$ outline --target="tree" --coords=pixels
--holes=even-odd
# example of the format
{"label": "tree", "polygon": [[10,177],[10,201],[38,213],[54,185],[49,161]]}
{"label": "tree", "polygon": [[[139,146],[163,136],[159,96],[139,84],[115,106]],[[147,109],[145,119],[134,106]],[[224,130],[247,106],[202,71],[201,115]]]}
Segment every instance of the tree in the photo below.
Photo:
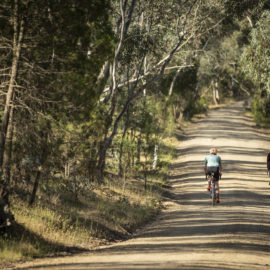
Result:
{"label": "tree", "polygon": [[270,37],[270,31],[268,26],[270,22],[270,11],[265,11],[262,15],[260,19],[252,30],[250,36],[250,44],[245,47],[242,57],[241,61],[242,65],[242,69],[246,75],[248,79],[252,81],[256,89],[254,100],[254,107],[255,117],[257,121],[261,122],[265,121],[269,122],[270,112],[270,70],[269,72],[270,58],[269,59],[270,51],[269,47]]}
{"label": "tree", "polygon": [[[3,157],[8,149],[6,140],[10,122],[16,127],[16,132],[10,140],[16,142],[12,149],[14,158],[21,163],[22,159],[37,152],[40,161],[44,163],[52,151],[47,152],[45,156],[43,149],[52,150],[53,148],[46,148],[49,144],[50,139],[46,142],[41,138],[64,138],[60,130],[63,126],[57,124],[60,120],[66,124],[72,122],[76,125],[88,119],[93,105],[97,100],[96,82],[103,64],[110,56],[113,43],[108,13],[109,9],[109,1],[91,1],[87,0],[79,1],[27,1],[15,0],[2,2],[0,21],[1,26],[0,39],[0,50],[5,53],[0,67],[1,85],[3,90],[4,98],[1,105],[3,109],[0,138],[0,165],[3,166]],[[1,180],[1,200],[8,205],[9,183],[4,176]],[[39,173],[34,184],[31,202],[33,202],[40,177]],[[29,138],[34,147],[34,152],[29,147]],[[55,139],[55,145],[59,145],[59,140]],[[5,223],[5,219],[1,217],[1,223]],[[14,112],[11,120],[11,107]],[[41,125],[45,128],[40,132]],[[26,154],[23,158],[22,153]],[[18,149],[24,150],[19,152]]]}
{"label": "tree", "polygon": [[[111,83],[110,87],[105,88],[101,99],[108,107],[108,121],[104,133],[104,139],[101,143],[98,165],[98,173],[100,179],[104,170],[106,158],[106,153],[118,131],[119,123],[129,106],[129,104],[142,94],[148,87],[162,77],[167,67],[174,57],[189,44],[195,42],[193,48],[199,45],[197,41],[204,35],[208,34],[211,30],[215,28],[224,17],[222,10],[217,10],[222,7],[221,1],[216,1],[214,7],[197,1],[191,1],[184,4],[173,0],[166,4],[161,1],[145,1],[143,7],[139,1],[123,1],[116,2],[114,8],[119,10],[120,18],[115,18],[115,26],[118,43],[116,47],[115,57],[118,63],[113,61],[110,75]],[[117,104],[117,96],[126,97],[125,103]],[[128,84],[133,94],[128,96],[124,90]],[[130,79],[126,80],[125,73],[128,69],[131,75]]]}

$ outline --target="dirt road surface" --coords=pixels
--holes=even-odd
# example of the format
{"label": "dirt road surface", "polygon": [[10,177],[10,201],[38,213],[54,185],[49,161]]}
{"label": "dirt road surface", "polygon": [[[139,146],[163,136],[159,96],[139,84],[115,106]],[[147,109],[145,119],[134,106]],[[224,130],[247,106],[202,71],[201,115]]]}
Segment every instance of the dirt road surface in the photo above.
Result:
{"label": "dirt road surface", "polygon": [[[259,270],[270,269],[270,192],[269,179],[266,173],[266,156],[270,147],[270,136],[269,131],[257,128],[251,118],[244,115],[243,103],[239,102],[232,105],[211,111],[206,118],[195,121],[179,138],[178,157],[173,166],[170,179],[172,195],[165,202],[166,208],[156,220],[135,234],[133,239],[123,242],[80,256],[65,257],[49,259],[42,259],[17,265],[17,269],[126,269],[162,269],[213,270],[246,269]],[[212,208],[209,196],[206,190],[206,183],[203,173],[203,159],[212,145],[218,147],[223,163],[223,176],[220,182],[221,192],[221,203]]]}

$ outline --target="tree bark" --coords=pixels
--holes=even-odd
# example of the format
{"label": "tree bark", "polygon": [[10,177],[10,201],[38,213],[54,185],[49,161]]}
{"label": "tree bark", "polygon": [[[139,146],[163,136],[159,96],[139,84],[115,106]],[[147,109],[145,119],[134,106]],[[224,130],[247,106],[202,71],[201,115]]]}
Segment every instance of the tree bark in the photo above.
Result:
{"label": "tree bark", "polygon": [[19,21],[18,16],[18,2],[19,1],[15,0],[14,12],[13,21],[13,31],[14,29],[13,38],[13,57],[11,67],[11,71],[8,89],[6,96],[4,111],[1,125],[0,130],[0,185],[0,227],[2,226],[4,227],[10,225],[14,218],[9,208],[9,203],[8,199],[9,195],[9,181],[7,181],[6,176],[3,172],[3,164],[4,154],[6,149],[5,147],[10,116],[12,99],[14,98],[14,92],[16,81],[17,74],[18,70],[18,64],[20,59],[22,43],[24,31],[24,18]]}
{"label": "tree bark", "polygon": [[214,102],[216,105],[219,104],[219,96],[218,87],[218,83],[216,80],[213,85],[213,98]]}
{"label": "tree bark", "polygon": [[[6,96],[5,106],[3,116],[0,133],[0,167],[2,167],[3,163],[3,159],[5,148],[6,135],[8,127],[9,121],[9,117],[11,106],[12,99],[14,91],[17,74],[22,44],[24,29],[24,22],[23,18],[20,22],[20,26],[18,28],[18,21],[17,15],[18,7],[19,6],[15,5],[14,28],[13,52],[13,57],[9,85],[8,90]],[[14,2],[17,3],[17,1]]]}
{"label": "tree bark", "polygon": [[41,173],[42,166],[43,166],[47,158],[47,148],[48,136],[49,136],[48,132],[44,131],[42,131],[40,135],[41,138],[44,138],[45,136],[45,140],[43,143],[41,151],[40,159],[40,163],[37,169],[37,172],[33,187],[33,188],[30,200],[29,201],[29,206],[32,206],[35,201],[36,195],[38,189]]}
{"label": "tree bark", "polygon": [[35,179],[33,188],[31,196],[29,203],[29,206],[32,206],[35,200],[37,191],[38,189],[39,182],[41,174],[41,171],[39,170],[36,175],[36,178]]}
{"label": "tree bark", "polygon": [[127,118],[125,123],[125,127],[122,135],[120,147],[119,152],[119,165],[118,174],[121,178],[123,174],[122,158],[123,150],[123,144],[126,133],[129,127],[129,108],[127,111]]}
{"label": "tree bark", "polygon": [[169,96],[171,96],[172,95],[174,86],[177,78],[182,68],[180,66],[175,74],[170,86],[169,92]]}
{"label": "tree bark", "polygon": [[6,139],[4,156],[3,161],[3,182],[4,180],[3,187],[3,191],[6,195],[5,196],[5,200],[8,204],[9,202],[9,193],[10,185],[11,165],[12,148],[13,132],[13,117],[14,107],[12,107],[10,113],[9,118],[10,118],[8,127],[7,132]]}
{"label": "tree bark", "polygon": [[119,35],[119,41],[116,47],[114,58],[113,62],[111,66],[111,80],[110,91],[109,95],[111,96],[111,106],[106,125],[104,131],[104,138],[103,142],[101,142],[100,146],[100,150],[98,163],[97,168],[97,177],[98,181],[103,182],[103,174],[105,166],[106,158],[106,153],[109,146],[111,140],[108,136],[109,130],[113,122],[113,118],[116,106],[116,100],[118,89],[118,84],[116,76],[117,67],[118,63],[118,59],[123,46],[124,39],[130,24],[136,0],[132,0],[131,5],[127,13],[126,12],[126,6],[127,2],[125,1],[124,3],[120,0],[121,17],[119,20],[119,27],[116,28],[120,30]]}

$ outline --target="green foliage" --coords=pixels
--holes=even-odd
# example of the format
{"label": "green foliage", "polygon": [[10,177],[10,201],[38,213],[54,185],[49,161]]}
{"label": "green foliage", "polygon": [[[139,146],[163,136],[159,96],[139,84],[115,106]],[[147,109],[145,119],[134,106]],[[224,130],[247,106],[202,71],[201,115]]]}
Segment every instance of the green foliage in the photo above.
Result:
{"label": "green foliage", "polygon": [[164,133],[168,136],[172,136],[174,134],[176,127],[176,123],[174,114],[173,114],[172,110],[168,110],[166,115],[165,118],[165,124],[164,122],[165,126]]}
{"label": "green foliage", "polygon": [[256,122],[261,124],[265,124],[269,125],[270,123],[270,97],[268,97],[263,99],[254,97],[252,104],[252,108],[254,116],[254,118]]}
{"label": "green foliage", "polygon": [[270,64],[270,51],[269,47],[270,37],[270,31],[268,26],[270,23],[270,11],[265,11],[262,15],[260,19],[257,23],[255,28],[251,30],[250,39],[250,44],[246,46],[242,55],[241,61],[242,65],[242,69],[247,78],[251,80],[256,89],[256,94],[254,98],[254,105],[253,107],[254,111],[255,119],[260,122],[269,122],[270,116],[269,106],[270,90],[270,72],[269,68]]}
{"label": "green foliage", "polygon": [[232,0],[226,0],[224,4],[226,9],[226,13],[231,17],[232,16],[238,18],[242,18],[248,14],[249,15],[251,14],[253,17],[255,19],[259,17],[262,9],[266,7],[268,1],[266,0],[251,0],[253,1],[247,0],[236,1]]}
{"label": "green foliage", "polygon": [[[19,87],[16,92],[13,103],[15,107],[14,118],[14,125],[16,129],[16,133],[13,139],[13,157],[12,164],[18,164],[13,178],[17,179],[21,177],[21,169],[29,167],[24,164],[26,159],[39,159],[42,165],[42,175],[54,176],[54,172],[63,172],[67,162],[73,163],[78,158],[80,163],[76,170],[81,170],[82,176],[88,176],[92,173],[93,161],[97,159],[98,138],[102,137],[102,126],[104,122],[102,111],[97,111],[95,105],[98,98],[97,78],[104,62],[110,58],[114,45],[114,40],[109,15],[110,1],[89,0],[77,1],[39,1],[19,1],[18,18],[18,26],[21,19],[25,19],[25,29],[16,82]],[[0,12],[6,11],[5,16],[1,16],[1,25],[6,26],[0,30],[1,36],[1,58],[1,67],[8,75],[12,56],[11,52],[13,37],[13,21],[14,11],[12,1],[6,1]],[[5,80],[4,85],[8,85],[8,78],[0,72],[0,78]],[[4,39],[10,46],[4,46]],[[1,100],[1,108],[5,100]],[[96,129],[97,124],[101,129]],[[37,170],[33,170],[33,176]]]}
{"label": "green foliage", "polygon": [[256,27],[251,32],[250,45],[246,47],[243,53],[242,58],[243,70],[248,77],[253,81],[256,86],[260,88],[261,91],[266,91],[268,96],[270,93],[270,70],[269,72],[270,58],[269,59],[270,51],[269,46],[270,38],[270,31],[268,26],[270,22],[270,12],[266,10],[263,14],[261,18],[256,25]]}
{"label": "green foliage", "polygon": [[240,71],[238,62],[241,55],[241,48],[243,41],[243,33],[238,30],[233,30],[233,32],[230,36],[226,36],[221,39],[214,38],[209,41],[209,47],[207,51],[200,57],[200,65],[198,70],[198,74],[199,88],[201,89],[206,88],[208,92],[208,96],[211,96],[212,101],[212,92],[216,82],[218,83],[218,87],[219,93],[221,100],[226,97],[236,97],[246,95],[241,89],[242,80],[240,80]]}
{"label": "green foliage", "polygon": [[208,108],[208,101],[206,97],[207,96],[201,96],[200,100],[199,100],[195,103],[194,114],[205,113],[207,112]]}
{"label": "green foliage", "polygon": [[194,67],[187,68],[182,70],[177,78],[177,80],[175,84],[175,94],[181,95],[184,99],[188,100],[190,97],[192,90],[196,87],[197,81],[197,66],[195,63]]}

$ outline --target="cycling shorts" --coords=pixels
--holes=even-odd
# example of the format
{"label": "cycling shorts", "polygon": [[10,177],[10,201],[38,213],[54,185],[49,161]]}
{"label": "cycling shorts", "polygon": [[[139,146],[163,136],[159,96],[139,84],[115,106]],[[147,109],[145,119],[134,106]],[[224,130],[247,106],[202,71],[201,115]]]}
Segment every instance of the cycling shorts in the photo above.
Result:
{"label": "cycling shorts", "polygon": [[214,173],[214,177],[215,179],[213,180],[218,181],[220,177],[219,171],[219,167],[207,167],[207,175],[210,175],[213,171]]}

